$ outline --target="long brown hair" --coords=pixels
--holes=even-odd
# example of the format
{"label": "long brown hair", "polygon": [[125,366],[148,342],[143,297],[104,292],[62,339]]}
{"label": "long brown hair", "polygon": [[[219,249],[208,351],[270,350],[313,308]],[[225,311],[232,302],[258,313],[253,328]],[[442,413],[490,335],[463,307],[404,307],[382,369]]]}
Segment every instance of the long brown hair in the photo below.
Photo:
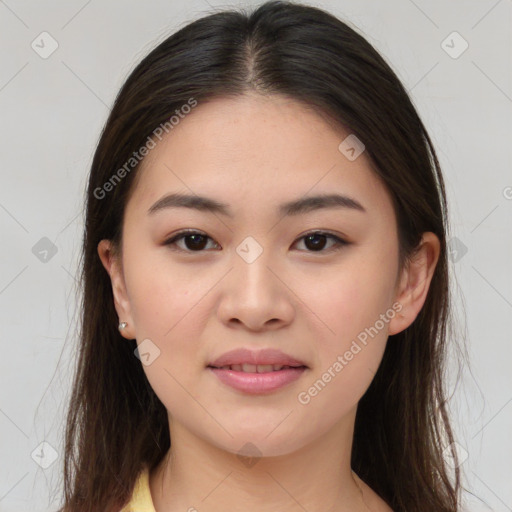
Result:
{"label": "long brown hair", "polygon": [[[451,314],[447,251],[447,208],[443,178],[433,144],[404,87],[387,63],[360,34],[332,15],[316,7],[273,0],[258,7],[253,13],[229,9],[195,20],[163,41],[136,66],[121,88],[103,130],[92,163],[86,196],[86,217],[81,264],[82,301],[79,350],[66,426],[63,512],[117,511],[128,501],[141,466],[156,467],[170,447],[167,412],[149,384],[140,362],[134,355],[136,340],[126,341],[119,333],[110,280],[97,254],[98,241],[109,238],[119,249],[124,209],[133,190],[138,164],[125,165],[161,124],[165,125],[173,114],[192,99],[200,103],[211,98],[241,95],[249,91],[283,95],[314,107],[318,113],[348,129],[363,142],[375,173],[382,179],[393,199],[399,235],[400,265],[404,265],[427,230],[436,234],[442,247],[425,304],[410,328],[390,337],[381,364],[371,384],[358,405],[351,462],[353,470],[397,512],[454,512],[459,510],[460,476],[457,466],[452,472],[442,453],[453,441],[443,379]],[[112,178],[121,167],[125,169],[121,180]]]}

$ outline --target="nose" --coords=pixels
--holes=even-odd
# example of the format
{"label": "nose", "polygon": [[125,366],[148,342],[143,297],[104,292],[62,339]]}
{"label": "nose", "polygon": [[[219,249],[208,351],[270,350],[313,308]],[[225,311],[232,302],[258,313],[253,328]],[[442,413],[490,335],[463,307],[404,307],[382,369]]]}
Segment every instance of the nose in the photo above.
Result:
{"label": "nose", "polygon": [[230,272],[222,281],[222,286],[217,313],[222,322],[231,327],[244,327],[252,331],[274,330],[290,323],[294,318],[296,297],[287,282],[287,277],[281,266],[277,265],[274,257],[267,251],[263,251],[255,260],[247,259],[237,253],[233,258],[233,264]]}

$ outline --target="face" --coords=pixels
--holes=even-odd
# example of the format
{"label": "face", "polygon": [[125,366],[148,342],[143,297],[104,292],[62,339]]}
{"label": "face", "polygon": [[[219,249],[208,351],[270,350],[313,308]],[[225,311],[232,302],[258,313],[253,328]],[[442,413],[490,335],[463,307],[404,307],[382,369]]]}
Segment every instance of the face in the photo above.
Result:
{"label": "face", "polygon": [[[217,99],[197,106],[145,158],[133,194],[126,207],[123,229],[122,267],[108,260],[108,241],[100,243],[99,253],[111,276],[119,319],[129,324],[123,336],[136,340],[148,364],[142,365],[154,391],[168,410],[171,429],[179,427],[218,447],[236,454],[248,442],[253,443],[263,455],[279,455],[292,452],[339,428],[368,388],[381,360],[389,334],[397,332],[416,315],[399,302],[403,275],[399,272],[396,221],[390,196],[373,171],[365,153],[352,160],[337,148],[350,133],[334,128],[313,110],[283,97],[246,96],[235,99]],[[307,368],[294,372],[295,379],[273,390],[240,390],[225,382],[208,365],[226,352],[239,348],[254,350],[275,348],[303,363]],[[226,211],[170,206],[147,211],[166,194],[188,194],[210,198],[225,205]],[[287,212],[279,206],[315,196],[336,194],[350,198],[319,208],[299,208]],[[166,243],[185,229],[193,233]]]}

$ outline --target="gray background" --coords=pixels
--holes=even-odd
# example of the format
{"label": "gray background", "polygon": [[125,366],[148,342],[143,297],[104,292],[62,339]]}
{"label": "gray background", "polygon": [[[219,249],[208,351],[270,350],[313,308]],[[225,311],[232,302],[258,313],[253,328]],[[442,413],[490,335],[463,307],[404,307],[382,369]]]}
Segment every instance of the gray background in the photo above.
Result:
{"label": "gray background", "polygon": [[[95,146],[114,97],[130,70],[147,52],[176,29],[211,10],[206,0],[183,3],[175,1],[26,1],[0,0],[0,36],[2,60],[0,70],[1,151],[0,220],[1,233],[0,286],[1,344],[0,375],[0,512],[54,511],[60,502],[64,412],[70,387],[70,370],[76,345],[77,265],[83,226],[83,193]],[[511,158],[512,129],[511,0],[431,1],[413,0],[372,1],[341,0],[311,3],[338,15],[363,34],[391,64],[409,91],[436,147],[446,180],[451,211],[455,306],[459,314],[458,340],[465,338],[472,366],[458,373],[455,364],[450,365],[451,406],[467,492],[464,511],[512,511],[512,379],[510,373],[512,357],[512,185]],[[39,53],[51,49],[49,36],[39,36],[46,30],[58,44],[57,50],[45,59]],[[256,5],[261,2],[219,4],[211,0],[214,6]]]}

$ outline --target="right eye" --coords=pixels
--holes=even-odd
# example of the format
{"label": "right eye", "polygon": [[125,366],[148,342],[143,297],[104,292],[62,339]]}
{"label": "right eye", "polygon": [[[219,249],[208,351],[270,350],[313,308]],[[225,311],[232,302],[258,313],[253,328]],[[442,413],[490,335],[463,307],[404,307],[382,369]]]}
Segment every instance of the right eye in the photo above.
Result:
{"label": "right eye", "polygon": [[[169,246],[176,246],[179,248],[171,247],[172,250],[178,250],[184,252],[202,252],[206,243],[204,242],[208,239],[213,240],[208,236],[201,232],[193,230],[185,230],[178,233],[164,243],[164,245]],[[177,242],[182,240],[186,240],[185,244],[185,248],[177,246]]]}

